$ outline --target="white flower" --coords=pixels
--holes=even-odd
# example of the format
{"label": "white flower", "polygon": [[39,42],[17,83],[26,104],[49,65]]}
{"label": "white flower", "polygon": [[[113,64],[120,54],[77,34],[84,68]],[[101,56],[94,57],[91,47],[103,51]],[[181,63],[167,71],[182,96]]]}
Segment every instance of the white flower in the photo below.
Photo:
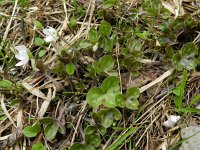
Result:
{"label": "white flower", "polygon": [[21,66],[27,64],[29,60],[29,57],[27,51],[29,50],[23,45],[18,45],[20,46],[16,46],[15,48],[18,52],[19,53],[14,56],[19,60],[21,60],[14,66]]}
{"label": "white flower", "polygon": [[180,116],[170,115],[168,118],[168,120],[164,122],[163,123],[164,126],[169,128],[175,126],[173,125],[177,124],[180,119]]}
{"label": "white flower", "polygon": [[44,40],[47,42],[51,42],[54,41],[55,42],[58,38],[58,34],[56,30],[57,29],[55,29],[51,27],[48,27],[44,29],[43,28],[43,32],[46,36]]}

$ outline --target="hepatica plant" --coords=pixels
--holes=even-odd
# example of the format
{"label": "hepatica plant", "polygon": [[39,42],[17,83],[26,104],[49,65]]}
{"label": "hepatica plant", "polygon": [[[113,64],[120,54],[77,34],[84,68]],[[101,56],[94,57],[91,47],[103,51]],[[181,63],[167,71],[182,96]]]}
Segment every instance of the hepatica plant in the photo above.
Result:
{"label": "hepatica plant", "polygon": [[102,84],[101,87],[95,87],[89,90],[89,91],[87,94],[86,99],[89,104],[94,107],[97,107],[101,105],[102,104],[107,107],[109,108],[113,108],[118,106],[121,107],[125,107],[125,106],[130,109],[137,109],[137,107],[139,104],[138,100],[137,99],[139,96],[139,89],[135,87],[132,87],[127,90],[126,95],[121,94],[120,90],[119,81],[118,77],[114,76],[110,76],[105,79]]}

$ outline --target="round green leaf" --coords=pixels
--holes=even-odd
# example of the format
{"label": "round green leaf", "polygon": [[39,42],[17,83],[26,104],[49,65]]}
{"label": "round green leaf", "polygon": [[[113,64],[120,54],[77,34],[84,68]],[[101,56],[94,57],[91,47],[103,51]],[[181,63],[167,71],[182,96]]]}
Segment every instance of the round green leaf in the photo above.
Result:
{"label": "round green leaf", "polygon": [[28,126],[24,128],[22,132],[23,132],[23,134],[27,137],[35,137],[38,133],[39,132],[37,127]]}
{"label": "round green leaf", "polygon": [[91,145],[85,145],[85,150],[95,150],[95,148]]}
{"label": "round green leaf", "polygon": [[101,125],[98,125],[98,129],[101,135],[105,135],[106,133],[106,128]]}
{"label": "round green leaf", "polygon": [[44,28],[42,24],[40,24],[42,23],[36,20],[33,21],[34,27],[36,29],[43,29]]}
{"label": "round green leaf", "polygon": [[73,75],[75,70],[75,67],[73,63],[70,63],[66,65],[66,71],[68,75]]}
{"label": "round green leaf", "polygon": [[111,55],[105,55],[98,60],[100,61],[96,61],[94,64],[95,68],[97,72],[97,73],[101,74],[99,73],[111,71],[113,69],[114,63],[113,59]]}
{"label": "round green leaf", "polygon": [[90,135],[88,134],[92,134],[95,130],[95,127],[93,126],[88,126],[85,130],[85,134]]}
{"label": "round green leaf", "polygon": [[94,146],[94,147],[98,147],[100,145],[101,141],[100,136],[96,133],[92,133],[94,134],[86,135],[85,138],[85,142]]}
{"label": "round green leaf", "polygon": [[110,24],[111,23],[105,22],[107,21],[102,21],[99,27],[99,30],[101,34],[105,36],[109,36],[111,33],[112,28]]}
{"label": "round green leaf", "polygon": [[53,140],[55,137],[58,131],[59,127],[57,123],[50,123],[52,124],[48,124],[45,128],[44,132],[45,138],[49,141]]}
{"label": "round green leaf", "polygon": [[89,47],[93,45],[89,42],[91,41],[86,40],[82,40],[79,42],[78,49],[84,49]]}
{"label": "round green leaf", "polygon": [[70,150],[85,150],[85,149],[84,145],[79,143],[77,143],[73,144],[70,148]]}
{"label": "round green leaf", "polygon": [[118,77],[114,76],[109,76],[111,77],[108,77],[103,81],[102,86],[101,85],[103,91],[112,92],[119,91],[120,87],[119,86],[119,81]]}
{"label": "round green leaf", "polygon": [[126,97],[122,94],[118,94],[117,96],[116,94],[115,101],[116,105],[122,108],[126,107],[125,106],[125,101]]}
{"label": "round green leaf", "polygon": [[68,25],[69,25],[70,28],[72,28],[76,26],[77,24],[77,22],[76,18],[72,17],[71,17]]}
{"label": "round green leaf", "polygon": [[106,52],[112,52],[113,48],[113,44],[111,40],[107,37],[102,37],[102,39],[101,37],[99,42],[100,44],[100,48],[104,49]]}
{"label": "round green leaf", "polygon": [[130,98],[135,99],[139,97],[140,93],[139,88],[135,87],[132,87],[128,89],[126,93],[127,98]]}
{"label": "round green leaf", "polygon": [[125,102],[126,107],[130,109],[134,110],[138,108],[139,103],[137,99],[132,99],[128,98]]}
{"label": "round green leaf", "polygon": [[46,150],[46,149],[42,143],[40,142],[35,144],[34,144],[31,149],[32,150]]}
{"label": "round green leaf", "polygon": [[42,46],[45,42],[45,40],[41,38],[37,37],[35,39],[35,45],[38,46]]}
{"label": "round green leaf", "polygon": [[38,55],[39,57],[43,57],[46,53],[47,51],[44,49],[43,49],[39,51]]}
{"label": "round green leaf", "polygon": [[105,94],[105,100],[103,101],[103,105],[107,107],[112,108],[116,107],[115,98],[115,93],[109,92]]}
{"label": "round green leaf", "polygon": [[103,116],[101,121],[103,126],[103,127],[107,128],[111,126],[113,122],[114,116],[113,117],[113,112],[112,111],[108,111],[105,115],[104,113],[104,116]]}
{"label": "round green leaf", "polygon": [[86,99],[89,104],[94,107],[96,107],[102,104],[102,102],[104,98],[104,94],[101,88],[97,87],[90,89],[86,96]]}
{"label": "round green leaf", "polygon": [[114,115],[114,119],[116,120],[120,120],[122,116],[119,110],[115,108],[112,108],[111,111],[112,111]]}
{"label": "round green leaf", "polygon": [[88,34],[88,39],[91,43],[95,43],[98,42],[98,35],[97,31],[93,28],[91,28]]}

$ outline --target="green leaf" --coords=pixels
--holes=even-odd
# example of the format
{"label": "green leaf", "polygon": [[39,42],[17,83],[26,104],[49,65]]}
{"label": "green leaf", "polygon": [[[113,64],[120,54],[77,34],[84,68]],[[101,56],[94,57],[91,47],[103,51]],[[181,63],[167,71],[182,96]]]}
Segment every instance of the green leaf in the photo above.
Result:
{"label": "green leaf", "polygon": [[44,117],[38,121],[42,124],[47,124],[56,122],[56,120],[52,118],[48,117]]}
{"label": "green leaf", "polygon": [[130,98],[135,99],[139,97],[140,95],[140,93],[139,88],[135,87],[131,87],[130,89],[129,87],[126,93],[127,98]]}
{"label": "green leaf", "polygon": [[118,94],[117,96],[116,94],[115,101],[116,105],[122,108],[126,107],[125,106],[125,104],[126,96],[125,96],[122,94]]}
{"label": "green leaf", "polygon": [[103,9],[107,9],[114,6],[118,3],[118,0],[104,0],[103,3]]}
{"label": "green leaf", "polygon": [[105,135],[106,133],[106,128],[101,125],[98,125],[98,129],[101,134],[101,135]]}
{"label": "green leaf", "polygon": [[73,63],[70,63],[66,65],[66,71],[68,75],[73,75],[75,70],[75,67]]}
{"label": "green leaf", "polygon": [[112,111],[114,115],[114,119],[116,120],[120,120],[122,116],[119,110],[115,108],[112,108],[111,111]]}
{"label": "green leaf", "polygon": [[111,77],[107,77],[103,82],[101,87],[103,91],[112,92],[114,92],[119,91],[120,87],[119,86],[119,81],[118,77],[114,76],[109,76]]}
{"label": "green leaf", "polygon": [[109,36],[111,33],[112,28],[110,24],[111,23],[105,22],[107,21],[102,21],[99,27],[99,30],[101,34],[105,36]]}
{"label": "green leaf", "polygon": [[113,44],[111,40],[107,37],[104,37],[100,38],[100,48],[104,49],[106,52],[112,52],[113,50]]}
{"label": "green leaf", "polygon": [[189,108],[176,108],[176,111],[183,112],[187,113],[185,112],[189,113],[187,112],[191,113],[195,113],[200,112],[200,109],[195,108],[191,108],[187,107]]}
{"label": "green leaf", "polygon": [[191,100],[190,105],[192,105],[196,103],[200,100],[200,93],[198,94]]}
{"label": "green leaf", "polygon": [[36,20],[33,21],[33,22],[35,29],[44,29],[43,25],[41,24],[42,23]]}
{"label": "green leaf", "polygon": [[149,32],[145,31],[141,32],[134,33],[140,38],[143,39],[147,39],[149,34]]}
{"label": "green leaf", "polygon": [[113,122],[114,118],[113,113],[112,111],[107,111],[103,116],[101,121],[103,126],[103,127],[107,128],[111,126]]}
{"label": "green leaf", "polygon": [[49,124],[45,127],[44,132],[44,133],[46,140],[50,141],[54,139],[59,129],[59,127],[57,123],[52,123],[50,124]]}
{"label": "green leaf", "polygon": [[39,133],[41,129],[37,126],[32,126],[34,127],[30,126],[28,126],[24,128],[22,132],[23,132],[23,134],[27,137],[34,137]]}
{"label": "green leaf", "polygon": [[124,143],[124,142],[128,136],[129,137],[131,135],[135,134],[136,132],[139,128],[131,128],[128,130],[123,134],[115,141],[107,148],[104,150],[114,150]]}
{"label": "green leaf", "polygon": [[81,49],[85,49],[93,45],[89,42],[91,41],[85,40],[81,40],[79,43],[78,48]]}
{"label": "green leaf", "polygon": [[109,108],[113,108],[117,106],[115,100],[115,93],[109,92],[107,92],[104,97],[106,99],[103,101],[103,105]]}
{"label": "green leaf", "polygon": [[73,144],[70,148],[70,150],[85,150],[85,149],[84,145],[79,143],[77,143]]}
{"label": "green leaf", "polygon": [[104,94],[101,88],[97,87],[90,89],[86,96],[86,99],[89,104],[94,107],[96,107],[102,104],[102,102],[104,98]]}
{"label": "green leaf", "polygon": [[39,57],[43,57],[46,53],[47,51],[44,49],[43,49],[39,51],[38,55]]}
{"label": "green leaf", "polygon": [[137,99],[133,99],[127,98],[127,100],[125,102],[126,107],[132,110],[134,110],[138,108],[139,103]]}
{"label": "green leaf", "polygon": [[85,130],[85,134],[89,135],[90,134],[94,133],[95,129],[95,127],[93,126],[88,126]]}
{"label": "green leaf", "polygon": [[4,80],[0,81],[0,87],[7,88],[11,88],[13,85],[13,83],[8,80]]}
{"label": "green leaf", "polygon": [[99,59],[100,60],[93,63],[96,70],[96,72],[100,74],[100,73],[107,72],[112,70],[114,66],[114,62],[112,56],[110,55],[105,55]]}
{"label": "green leaf", "polygon": [[35,144],[34,144],[31,149],[32,150],[46,150],[46,149],[42,143],[40,142]]}
{"label": "green leaf", "polygon": [[97,147],[101,144],[101,140],[99,134],[95,133],[88,135],[85,136],[85,142],[89,144],[95,146],[93,147]]}
{"label": "green leaf", "polygon": [[42,46],[45,42],[45,40],[41,38],[37,37],[35,39],[35,45],[38,46]]}
{"label": "green leaf", "polygon": [[76,26],[77,24],[77,22],[76,18],[72,17],[71,17],[68,25],[69,25],[70,28],[72,28]]}
{"label": "green leaf", "polygon": [[174,95],[175,93],[174,102],[176,106],[176,107],[181,108],[182,106],[182,102],[184,94],[184,91],[186,84],[188,76],[187,70],[185,70],[184,69],[183,74],[182,80],[173,90]]}
{"label": "green leaf", "polygon": [[85,145],[85,150],[95,150],[95,148],[91,145]]}
{"label": "green leaf", "polygon": [[175,55],[174,56],[172,60],[173,64],[176,68],[178,70],[182,70],[183,67],[188,70],[190,70],[195,69],[195,68],[197,65],[197,60],[194,56],[198,54],[198,50],[195,44],[191,42],[190,42],[186,44],[185,44],[177,54]]}
{"label": "green leaf", "polygon": [[98,42],[98,35],[97,31],[93,28],[91,28],[88,34],[88,40],[92,43],[94,44]]}

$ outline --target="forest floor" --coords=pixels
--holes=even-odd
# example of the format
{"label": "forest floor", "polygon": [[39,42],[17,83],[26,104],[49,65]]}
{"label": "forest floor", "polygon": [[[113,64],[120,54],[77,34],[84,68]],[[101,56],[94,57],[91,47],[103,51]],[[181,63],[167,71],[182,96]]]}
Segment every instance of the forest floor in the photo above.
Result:
{"label": "forest floor", "polygon": [[[105,0],[9,0],[0,0],[0,150],[23,150],[27,149],[36,150],[141,150],[166,150],[183,149],[185,140],[182,131],[187,127],[199,127],[200,119],[199,113],[200,109],[200,56],[199,52],[200,42],[200,0],[194,0]],[[190,148],[195,149],[190,144]]]}

